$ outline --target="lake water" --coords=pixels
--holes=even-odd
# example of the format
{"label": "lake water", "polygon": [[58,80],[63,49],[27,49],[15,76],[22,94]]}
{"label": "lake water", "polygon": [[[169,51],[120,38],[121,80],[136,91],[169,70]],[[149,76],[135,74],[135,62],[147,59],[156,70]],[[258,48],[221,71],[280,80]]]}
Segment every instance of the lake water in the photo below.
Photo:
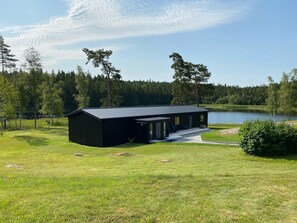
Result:
{"label": "lake water", "polygon": [[[238,123],[240,124],[248,120],[265,120],[272,119],[272,117],[271,115],[266,113],[248,112],[227,112],[229,111],[223,112],[212,111],[210,112],[209,113],[208,120],[210,124],[219,123]],[[276,117],[276,121],[280,121],[284,120],[284,116],[282,115],[277,115]],[[297,120],[297,116],[293,116],[292,115],[291,120]]]}

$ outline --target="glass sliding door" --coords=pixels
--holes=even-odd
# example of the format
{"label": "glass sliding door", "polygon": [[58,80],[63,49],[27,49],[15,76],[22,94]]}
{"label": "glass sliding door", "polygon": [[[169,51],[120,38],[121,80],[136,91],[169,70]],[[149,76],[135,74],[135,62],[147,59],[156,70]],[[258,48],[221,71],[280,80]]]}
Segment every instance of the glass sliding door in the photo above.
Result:
{"label": "glass sliding door", "polygon": [[160,139],[161,137],[161,124],[162,123],[158,122],[156,124],[156,139]]}

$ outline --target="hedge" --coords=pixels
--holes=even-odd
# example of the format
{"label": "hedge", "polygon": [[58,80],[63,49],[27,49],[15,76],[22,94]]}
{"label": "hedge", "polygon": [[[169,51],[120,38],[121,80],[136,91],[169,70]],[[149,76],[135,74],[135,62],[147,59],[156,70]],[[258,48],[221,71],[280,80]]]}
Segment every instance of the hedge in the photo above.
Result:
{"label": "hedge", "polygon": [[297,130],[291,126],[283,122],[278,124],[271,120],[263,121],[258,120],[256,121],[247,121],[241,126],[239,131],[240,141],[240,145],[245,153],[252,155],[261,156],[274,156],[292,154],[297,154]]}

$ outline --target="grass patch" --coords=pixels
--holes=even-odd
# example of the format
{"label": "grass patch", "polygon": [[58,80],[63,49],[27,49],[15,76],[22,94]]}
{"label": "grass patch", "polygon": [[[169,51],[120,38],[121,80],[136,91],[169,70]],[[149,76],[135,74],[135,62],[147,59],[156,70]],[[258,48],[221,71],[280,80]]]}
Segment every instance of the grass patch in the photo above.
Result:
{"label": "grass patch", "polygon": [[[215,145],[162,143],[149,145],[135,144],[127,144],[110,148],[97,148],[78,145],[68,142],[66,126],[26,130],[10,131],[0,138],[0,222],[297,222],[297,182],[296,163],[297,156],[289,156],[278,159],[253,157],[245,155],[238,146],[232,147]],[[134,154],[130,156],[114,156],[123,153]],[[79,152],[82,156],[73,156]],[[171,160],[163,163],[162,160]]]}
{"label": "grass patch", "polygon": [[201,134],[202,139],[205,141],[224,142],[234,143],[238,143],[239,141],[239,137],[237,133],[237,131],[240,126],[240,124],[210,124],[209,127],[212,130],[209,132],[205,132]]}

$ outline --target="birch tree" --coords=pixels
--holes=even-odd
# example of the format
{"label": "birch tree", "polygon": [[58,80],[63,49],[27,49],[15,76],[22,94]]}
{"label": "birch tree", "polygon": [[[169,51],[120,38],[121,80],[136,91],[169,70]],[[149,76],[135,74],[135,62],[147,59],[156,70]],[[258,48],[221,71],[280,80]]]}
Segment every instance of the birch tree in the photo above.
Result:
{"label": "birch tree", "polygon": [[29,80],[31,95],[33,103],[34,117],[34,126],[36,129],[37,125],[37,118],[39,108],[40,96],[40,91],[37,86],[40,86],[42,79],[42,70],[41,55],[35,48],[31,47],[25,50],[25,62],[24,66],[29,72]]}
{"label": "birch tree", "polygon": [[55,76],[53,73],[50,75],[45,75],[45,78],[41,86],[42,92],[42,106],[40,112],[50,117],[52,125],[54,122],[54,118],[55,116],[59,116],[63,114],[63,102],[61,97],[62,91],[61,87],[57,81],[56,83]]}
{"label": "birch tree", "polygon": [[268,87],[267,92],[268,96],[266,100],[267,108],[268,110],[271,114],[274,120],[277,112],[279,108],[279,101],[278,88],[277,84],[276,84],[271,76],[269,76],[268,79],[269,84]]}

